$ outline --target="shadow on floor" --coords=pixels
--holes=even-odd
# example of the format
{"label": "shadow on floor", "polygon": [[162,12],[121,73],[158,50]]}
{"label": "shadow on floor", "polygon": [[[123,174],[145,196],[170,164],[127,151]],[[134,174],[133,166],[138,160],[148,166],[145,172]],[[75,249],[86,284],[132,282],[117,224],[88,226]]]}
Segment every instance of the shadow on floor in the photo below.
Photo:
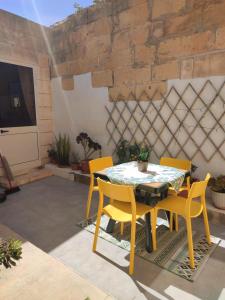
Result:
{"label": "shadow on floor", "polygon": [[[7,201],[1,204],[0,205],[0,218],[1,222],[46,252],[49,252],[75,235],[79,233],[81,229],[76,224],[84,218],[85,209],[88,190],[88,186],[74,183],[57,177],[49,177],[49,178],[26,185],[22,187],[20,192],[8,196]],[[97,201],[97,196],[93,203],[93,208],[96,209]]]}
{"label": "shadow on floor", "polygon": [[[1,222],[38,247],[60,260],[65,264],[92,282],[107,293],[120,300],[167,299],[176,299],[166,294],[165,290],[172,286],[201,299],[217,300],[224,285],[225,271],[225,245],[215,250],[197,280],[193,284],[139,257],[135,256],[135,272],[132,277],[128,275],[129,255],[126,250],[120,248],[100,238],[98,240],[97,254],[92,252],[93,235],[77,226],[76,224],[84,219],[88,190],[88,186],[68,181],[58,177],[49,177],[49,178],[23,186],[20,192],[9,196],[6,202],[0,204],[0,218]],[[215,226],[211,224],[211,235],[225,239],[225,229],[223,225]],[[95,194],[92,204],[92,214],[97,211],[98,198]],[[192,224],[199,229],[204,230],[202,220],[200,219]]]}

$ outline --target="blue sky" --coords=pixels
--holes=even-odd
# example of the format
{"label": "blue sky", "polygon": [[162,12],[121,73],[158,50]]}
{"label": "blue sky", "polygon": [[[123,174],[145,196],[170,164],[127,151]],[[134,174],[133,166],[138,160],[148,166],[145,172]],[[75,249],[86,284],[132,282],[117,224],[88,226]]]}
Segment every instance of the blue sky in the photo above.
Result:
{"label": "blue sky", "polygon": [[0,9],[2,9],[24,17],[29,19],[40,23],[44,25],[50,25],[58,21],[63,19],[74,12],[74,3],[77,2],[82,6],[88,6],[92,4],[92,0],[51,0],[0,0]]}

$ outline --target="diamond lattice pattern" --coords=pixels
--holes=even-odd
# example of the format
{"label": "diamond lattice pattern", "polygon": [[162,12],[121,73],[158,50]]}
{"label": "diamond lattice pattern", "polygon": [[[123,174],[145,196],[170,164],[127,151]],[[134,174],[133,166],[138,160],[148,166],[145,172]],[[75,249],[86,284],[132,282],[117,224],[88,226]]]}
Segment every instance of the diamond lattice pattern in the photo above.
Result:
{"label": "diamond lattice pattern", "polygon": [[124,139],[131,143],[135,142],[140,143],[144,142],[151,147],[153,156],[158,159],[163,156],[178,157],[183,157],[192,160],[200,154],[206,162],[210,162],[217,152],[225,160],[225,82],[218,88],[208,79],[203,85],[199,91],[190,83],[180,92],[173,86],[166,95],[162,95],[162,100],[154,101],[154,96],[148,101],[140,101],[138,100],[124,102],[120,101],[115,101],[106,106],[108,117],[106,127],[109,137],[108,144],[114,143],[115,151],[119,142]]}

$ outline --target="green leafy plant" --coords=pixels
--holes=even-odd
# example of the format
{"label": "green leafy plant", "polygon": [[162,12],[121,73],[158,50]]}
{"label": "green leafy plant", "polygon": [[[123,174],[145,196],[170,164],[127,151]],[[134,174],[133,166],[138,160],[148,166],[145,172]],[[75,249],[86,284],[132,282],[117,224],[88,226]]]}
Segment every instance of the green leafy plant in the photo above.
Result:
{"label": "green leafy plant", "polygon": [[21,248],[22,242],[19,240],[12,239],[8,240],[0,239],[0,265],[2,265],[6,268],[11,268],[11,267],[16,265],[16,262],[14,261],[17,261],[22,258],[22,246]]}
{"label": "green leafy plant", "polygon": [[69,136],[65,134],[64,135],[60,134],[56,137],[55,138],[56,158],[58,163],[63,166],[68,166],[69,164],[70,153],[71,147]]}
{"label": "green leafy plant", "polygon": [[210,186],[213,191],[220,193],[225,193],[225,175],[221,175],[215,178],[211,178],[208,185]]}
{"label": "green leafy plant", "polygon": [[146,145],[142,146],[135,142],[134,144],[129,145],[127,141],[125,140],[121,140],[117,147],[116,152],[116,153],[118,157],[118,163],[123,163],[131,161],[148,161],[150,154],[150,150]]}
{"label": "green leafy plant", "polygon": [[141,147],[140,150],[138,157],[138,161],[147,162],[148,162],[150,155],[150,149],[145,145]]}
{"label": "green leafy plant", "polygon": [[101,149],[102,149],[101,145],[96,142],[95,142],[89,137],[87,133],[83,132],[82,132],[77,136],[76,140],[79,145],[80,143],[83,148],[84,152],[84,160],[86,160],[90,159],[93,154],[97,151],[99,151],[99,156],[101,156]]}
{"label": "green leafy plant", "polygon": [[116,151],[117,157],[118,155],[118,162],[119,164],[124,163],[129,161],[129,155],[128,148],[129,146],[127,141],[125,140],[121,140],[118,145]]}
{"label": "green leafy plant", "polygon": [[129,160],[132,161],[137,161],[140,153],[140,146],[136,143],[132,145],[131,144],[128,148],[129,152]]}

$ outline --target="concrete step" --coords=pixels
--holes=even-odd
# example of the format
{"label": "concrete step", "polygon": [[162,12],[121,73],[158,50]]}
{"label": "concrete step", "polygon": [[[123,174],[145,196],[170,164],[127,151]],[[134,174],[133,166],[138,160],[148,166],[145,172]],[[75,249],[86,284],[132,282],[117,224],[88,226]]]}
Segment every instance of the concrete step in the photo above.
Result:
{"label": "concrete step", "polygon": [[58,176],[69,180],[74,181],[81,183],[88,184],[89,186],[90,178],[90,174],[84,174],[80,171],[77,171],[73,170],[69,167],[58,167],[57,165],[53,164],[46,164],[45,167],[46,169],[51,171],[55,176]]}

